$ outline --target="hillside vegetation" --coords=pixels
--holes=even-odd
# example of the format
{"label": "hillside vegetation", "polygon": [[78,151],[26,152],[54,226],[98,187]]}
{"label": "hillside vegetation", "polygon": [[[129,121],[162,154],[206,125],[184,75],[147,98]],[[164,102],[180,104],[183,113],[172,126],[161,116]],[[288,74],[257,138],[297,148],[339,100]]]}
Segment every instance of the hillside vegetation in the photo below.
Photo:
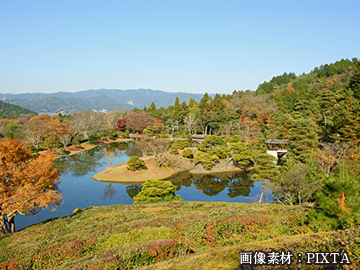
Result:
{"label": "hillside vegetation", "polygon": [[21,106],[11,104],[6,102],[0,101],[0,119],[12,119],[17,118],[21,115],[23,114],[26,115],[37,115],[37,113],[33,111],[20,107]]}
{"label": "hillside vegetation", "polygon": [[[145,205],[122,205],[98,207],[91,207],[83,211],[78,208],[73,215],[55,219],[31,226],[20,231],[0,238],[0,269],[130,269],[134,268],[143,269],[237,269],[239,265],[239,252],[260,250],[291,251],[295,254],[315,251],[348,252],[354,269],[360,266],[357,258],[360,254],[360,230],[356,229],[345,231],[323,232],[321,227],[314,228],[303,222],[308,208],[297,206],[266,205],[212,202],[174,202]],[[301,265],[294,261],[291,269],[296,269]]]}

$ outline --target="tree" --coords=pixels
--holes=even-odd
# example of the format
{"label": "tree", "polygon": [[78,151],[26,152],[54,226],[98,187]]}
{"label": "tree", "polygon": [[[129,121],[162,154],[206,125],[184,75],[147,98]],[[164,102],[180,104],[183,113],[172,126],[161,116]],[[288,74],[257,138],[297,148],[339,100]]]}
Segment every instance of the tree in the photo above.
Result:
{"label": "tree", "polygon": [[219,160],[219,159],[220,158],[214,155],[210,155],[209,153],[201,152],[203,151],[198,151],[196,155],[194,156],[194,160],[197,164],[200,163],[201,163],[204,169],[209,170],[210,170],[215,163]]}
{"label": "tree", "polygon": [[288,167],[285,166],[283,171],[279,177],[273,178],[268,185],[268,186],[273,192],[274,197],[279,203],[292,205],[297,204],[301,205],[309,201],[312,197],[318,190],[318,178],[314,179],[311,176],[311,165],[298,162],[293,164]]}
{"label": "tree", "polygon": [[135,141],[134,146],[136,148],[140,150],[142,154],[142,156],[147,156],[149,151],[150,151],[150,137],[147,135],[145,135],[139,138],[139,139]]}
{"label": "tree", "polygon": [[124,131],[126,128],[126,121],[128,120],[124,119],[121,119],[117,120],[117,121],[115,125],[115,130],[120,131]]}
{"label": "tree", "polygon": [[292,154],[296,160],[298,160],[304,163],[309,159],[312,151],[318,149],[318,137],[316,131],[316,124],[312,121],[308,119],[298,119],[293,121],[293,127],[291,131],[291,135],[289,139],[289,145],[290,154]]}
{"label": "tree", "polygon": [[179,99],[180,98],[176,97],[173,111],[172,118],[174,120],[181,120],[180,117],[181,109]]}
{"label": "tree", "polygon": [[168,157],[166,153],[169,147],[169,141],[165,139],[158,138],[150,140],[150,146],[149,146],[153,153],[155,161],[157,162],[157,166],[160,167],[166,162],[168,161]]}
{"label": "tree", "polygon": [[359,226],[360,222],[360,185],[357,178],[353,174],[348,171],[346,159],[339,163],[339,172],[335,175],[331,175],[323,180],[321,187],[321,191],[318,196],[319,201],[322,211],[317,213],[313,211],[309,214],[310,218],[323,222],[325,217],[334,229],[343,229],[355,226]]}
{"label": "tree", "polygon": [[47,132],[47,126],[45,122],[40,119],[37,116],[32,118],[23,126],[23,132],[26,137],[33,145],[36,149],[39,148],[39,145],[43,140]]}
{"label": "tree", "polygon": [[134,204],[143,204],[160,202],[165,201],[182,201],[182,200],[179,195],[175,195],[175,190],[176,192],[177,187],[170,182],[153,179],[148,179],[143,185],[141,192],[137,194],[134,198]]}
{"label": "tree", "polygon": [[71,125],[75,133],[75,135],[82,135],[85,139],[89,139],[90,135],[95,134],[99,131],[101,130],[103,123],[103,119],[101,115],[99,113],[82,111],[83,112],[78,112],[72,115],[71,116]]}
{"label": "tree", "polygon": [[53,163],[56,157],[56,153],[50,152],[44,152],[38,158],[33,158],[31,154],[25,150],[24,145],[16,140],[5,139],[0,141],[0,234],[11,233],[15,231],[15,223],[14,219],[17,214],[28,215],[33,215],[46,208],[53,210],[62,203],[61,196],[56,183],[60,178],[57,170],[53,167]]}
{"label": "tree", "polygon": [[241,165],[244,166],[248,166],[252,163],[254,158],[255,158],[255,151],[253,151],[253,147],[250,143],[238,142],[236,143],[231,143],[230,148],[231,153],[232,155],[232,159],[237,162]]}
{"label": "tree", "polygon": [[133,171],[142,169],[146,169],[145,162],[143,160],[136,156],[132,156],[127,162],[128,167],[126,168],[129,170]]}
{"label": "tree", "polygon": [[133,113],[129,113],[126,117],[126,129],[130,129],[129,130],[142,132],[147,126],[155,124],[154,123],[154,119],[146,113],[137,113],[131,112]]}
{"label": "tree", "polygon": [[214,149],[214,148],[218,146],[227,147],[227,143],[221,138],[217,136],[213,135],[209,135],[208,137],[207,135],[203,142],[200,143],[197,147],[199,150],[204,151],[210,151]]}

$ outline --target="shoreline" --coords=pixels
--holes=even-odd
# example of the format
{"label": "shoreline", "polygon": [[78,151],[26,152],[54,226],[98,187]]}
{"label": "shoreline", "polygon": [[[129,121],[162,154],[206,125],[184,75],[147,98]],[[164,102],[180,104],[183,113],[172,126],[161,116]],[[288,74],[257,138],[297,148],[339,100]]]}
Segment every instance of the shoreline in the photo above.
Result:
{"label": "shoreline", "polygon": [[121,139],[119,138],[115,140],[106,141],[102,141],[98,143],[100,144],[92,144],[88,142],[85,142],[81,144],[81,147],[83,147],[83,149],[75,150],[68,149],[68,147],[64,150],[69,151],[70,151],[70,153],[66,155],[58,155],[56,158],[56,159],[64,157],[72,156],[85,151],[90,150],[101,145],[105,144],[109,144],[115,142],[122,142],[133,141],[133,139]]}

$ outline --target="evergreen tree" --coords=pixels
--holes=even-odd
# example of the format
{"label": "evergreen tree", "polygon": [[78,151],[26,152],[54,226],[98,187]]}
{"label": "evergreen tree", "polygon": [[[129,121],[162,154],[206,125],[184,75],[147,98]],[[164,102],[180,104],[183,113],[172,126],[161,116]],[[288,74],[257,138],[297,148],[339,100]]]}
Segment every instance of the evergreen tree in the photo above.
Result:
{"label": "evergreen tree", "polygon": [[323,181],[321,193],[318,196],[322,212],[316,214],[313,210],[310,214],[310,219],[316,220],[321,222],[324,218],[330,218],[331,225],[335,229],[343,229],[360,225],[360,185],[355,176],[348,171],[346,160],[342,160],[339,165],[339,171],[337,175],[332,175]]}
{"label": "evergreen tree", "polygon": [[203,112],[205,111],[209,104],[209,101],[211,101],[211,99],[207,93],[208,92],[206,92],[203,97],[200,101],[199,106],[200,110]]}
{"label": "evergreen tree", "polygon": [[152,102],[148,110],[150,111],[148,112],[152,112],[151,113],[155,111],[156,110],[156,106],[155,106],[154,102]]}
{"label": "evergreen tree", "polygon": [[299,119],[293,121],[293,125],[290,136],[289,141],[289,145],[290,155],[293,155],[295,159],[300,161],[304,163],[309,159],[312,151],[318,147],[318,137],[316,131],[317,128],[315,123],[308,119]]}
{"label": "evergreen tree", "polygon": [[357,63],[355,60],[356,64],[356,66],[354,70],[354,73],[351,78],[349,83],[349,87],[354,93],[354,97],[360,100],[360,62],[358,59]]}
{"label": "evergreen tree", "polygon": [[181,111],[179,99],[177,96],[176,98],[173,111],[172,118],[172,119],[176,120],[180,120],[180,111]]}
{"label": "evergreen tree", "polygon": [[221,97],[219,94],[216,94],[212,103],[213,106],[212,111],[213,112],[217,113],[221,113],[223,110],[225,106]]}
{"label": "evergreen tree", "polygon": [[266,153],[260,153],[256,159],[256,163],[254,167],[254,173],[251,178],[254,181],[265,182],[263,181],[270,180],[274,180],[278,178],[279,174],[280,173],[278,168],[276,168],[276,164],[274,163],[275,157]]}
{"label": "evergreen tree", "polygon": [[186,117],[189,112],[188,107],[186,103],[186,101],[183,101],[180,106],[179,120],[183,121],[185,117]]}

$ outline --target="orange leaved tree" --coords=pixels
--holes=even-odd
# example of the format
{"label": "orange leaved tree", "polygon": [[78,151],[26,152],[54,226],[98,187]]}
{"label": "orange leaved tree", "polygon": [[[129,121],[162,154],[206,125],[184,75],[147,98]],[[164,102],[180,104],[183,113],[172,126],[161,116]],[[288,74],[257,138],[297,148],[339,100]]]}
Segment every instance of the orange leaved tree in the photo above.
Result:
{"label": "orange leaved tree", "polygon": [[4,139],[0,141],[0,234],[11,233],[15,231],[15,226],[14,219],[17,214],[28,215],[33,215],[46,208],[52,210],[62,203],[61,194],[56,183],[60,178],[57,170],[52,166],[57,154],[50,152],[44,152],[39,157],[35,158],[28,152],[25,149],[24,145],[16,140]]}

